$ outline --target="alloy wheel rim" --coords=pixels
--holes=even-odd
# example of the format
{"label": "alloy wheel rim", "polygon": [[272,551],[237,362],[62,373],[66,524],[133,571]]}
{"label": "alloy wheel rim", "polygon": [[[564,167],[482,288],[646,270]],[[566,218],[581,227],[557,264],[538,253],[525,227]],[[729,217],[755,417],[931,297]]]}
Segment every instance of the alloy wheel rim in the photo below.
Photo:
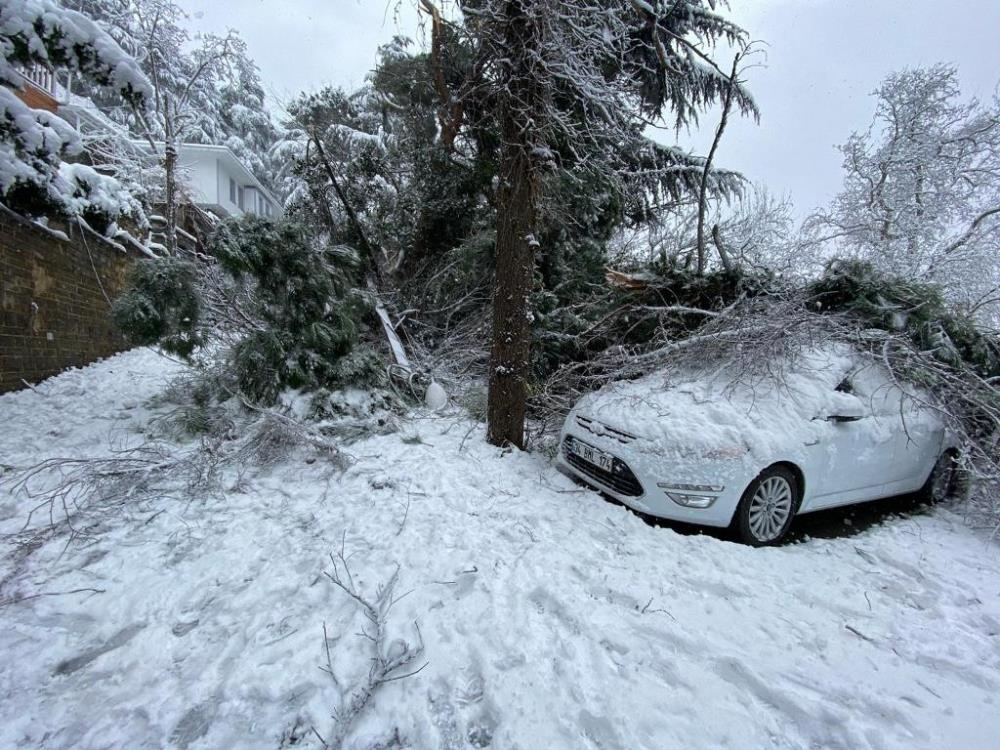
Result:
{"label": "alloy wheel rim", "polygon": [[792,490],[787,480],[779,476],[773,476],[761,481],[752,498],[749,509],[749,524],[751,532],[758,541],[767,542],[776,539],[782,531],[791,514],[792,508]]}

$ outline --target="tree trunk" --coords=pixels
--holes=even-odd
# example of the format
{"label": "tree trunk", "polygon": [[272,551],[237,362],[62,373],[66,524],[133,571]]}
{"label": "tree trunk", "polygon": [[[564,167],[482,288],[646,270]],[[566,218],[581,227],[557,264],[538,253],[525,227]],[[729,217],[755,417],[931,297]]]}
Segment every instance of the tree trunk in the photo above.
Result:
{"label": "tree trunk", "polygon": [[708,185],[711,167],[716,152],[726,127],[734,92],[737,82],[738,64],[741,58],[739,54],[734,59],[732,70],[727,87],[723,97],[721,117],[712,143],[704,164],[699,190],[698,205],[697,238],[696,242],[697,254],[697,274],[704,274],[706,267],[706,252],[705,223],[707,207]]}
{"label": "tree trunk", "polygon": [[533,79],[530,60],[533,39],[520,0],[509,0],[507,7],[507,42],[513,59],[508,62],[510,94],[501,116],[504,139],[498,196],[495,281],[493,299],[493,317],[487,419],[488,423],[488,441],[494,445],[524,447],[524,425],[530,361],[531,320],[530,303],[534,268],[535,230],[538,194],[536,177],[532,162],[529,126],[537,99],[537,84]]}
{"label": "tree trunk", "polygon": [[177,156],[176,149],[173,144],[168,142],[165,146],[164,164],[165,172],[165,212],[166,230],[165,237],[167,254],[174,257],[177,253],[177,234],[176,230],[177,222],[176,173],[176,166]]}
{"label": "tree trunk", "polygon": [[719,224],[717,223],[713,225],[712,232],[712,236],[717,249],[719,253],[722,264],[725,271],[729,272],[733,270],[732,264],[722,239]]}
{"label": "tree trunk", "polygon": [[164,151],[165,191],[166,248],[168,256],[175,256],[177,252],[177,193],[176,174],[177,152],[173,124],[169,110],[169,99],[165,99],[165,128]]}

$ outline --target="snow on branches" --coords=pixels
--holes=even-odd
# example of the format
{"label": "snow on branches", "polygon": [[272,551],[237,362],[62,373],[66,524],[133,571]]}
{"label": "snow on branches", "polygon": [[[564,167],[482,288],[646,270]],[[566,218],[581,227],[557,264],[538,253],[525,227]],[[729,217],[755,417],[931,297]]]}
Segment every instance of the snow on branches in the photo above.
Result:
{"label": "snow on branches", "polygon": [[0,82],[14,86],[20,86],[20,78],[13,66],[39,64],[51,69],[60,68],[79,73],[101,86],[113,89],[127,101],[137,105],[149,100],[153,88],[134,60],[99,26],[81,13],[66,9],[53,0],[0,0],[0,51],[4,52],[0,66]]}
{"label": "snow on branches", "polygon": [[1000,234],[1000,99],[985,103],[961,99],[957,71],[952,65],[940,65],[903,71],[888,76],[874,93],[878,103],[873,124],[867,131],[853,134],[841,148],[845,172],[844,188],[829,209],[816,213],[807,224],[815,242],[832,245],[841,253],[867,260],[884,272],[941,283],[953,298],[974,311],[986,301],[995,301],[1000,284],[1000,265],[996,257],[996,244]]}
{"label": "snow on branches", "polygon": [[9,89],[0,87],[0,193],[5,197],[16,190],[25,191],[37,187],[36,200],[39,206],[59,205],[63,186],[57,181],[59,164],[63,157],[80,153],[82,146],[77,132],[66,122],[54,114],[28,107]]}
{"label": "snow on branches", "polygon": [[24,84],[15,66],[40,65],[50,69],[59,68],[81,74],[99,86],[112,89],[135,107],[147,105],[152,87],[135,62],[106,33],[84,15],[65,9],[51,0],[0,0],[0,85],[0,182],[0,198],[13,209],[31,216],[55,214],[86,219],[104,232],[123,214],[142,216],[141,207],[114,178],[102,175],[88,166],[63,164],[63,159],[79,156],[84,149],[79,135],[69,124],[53,113],[28,107],[12,92]]}
{"label": "snow on branches", "polygon": [[[666,4],[624,0],[600,4],[584,0],[522,0],[516,4],[494,0],[467,0],[461,3],[465,32],[480,43],[485,77],[498,103],[515,113],[526,131],[532,152],[553,148],[565,166],[607,172],[609,165],[626,172],[635,165],[607,164],[607,159],[621,154],[623,145],[639,141],[648,121],[661,120],[679,128],[697,123],[699,112],[717,100],[732,84],[709,54],[719,40],[741,50],[748,43],[744,31],[714,11],[715,2],[688,0]],[[743,85],[734,87],[734,103],[742,113],[756,116],[757,107]],[[661,168],[663,180],[672,183],[680,176],[675,159]],[[512,28],[531,40],[530,49],[512,46]],[[530,86],[515,85],[520,80],[532,82]]]}

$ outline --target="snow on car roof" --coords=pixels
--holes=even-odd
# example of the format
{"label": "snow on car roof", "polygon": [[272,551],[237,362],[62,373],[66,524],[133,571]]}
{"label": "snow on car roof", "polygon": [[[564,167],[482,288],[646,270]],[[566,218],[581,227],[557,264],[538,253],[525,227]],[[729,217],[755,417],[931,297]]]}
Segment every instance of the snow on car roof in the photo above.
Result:
{"label": "snow on car roof", "polygon": [[773,455],[792,445],[800,446],[819,437],[828,424],[815,418],[834,413],[849,400],[857,405],[857,398],[837,391],[836,387],[858,363],[858,356],[847,344],[808,348],[792,359],[771,363],[749,378],[734,361],[698,368],[660,372],[632,381],[617,381],[581,399],[575,411],[655,442],[658,448],[682,454],[706,455],[714,451],[746,450],[752,454]]}

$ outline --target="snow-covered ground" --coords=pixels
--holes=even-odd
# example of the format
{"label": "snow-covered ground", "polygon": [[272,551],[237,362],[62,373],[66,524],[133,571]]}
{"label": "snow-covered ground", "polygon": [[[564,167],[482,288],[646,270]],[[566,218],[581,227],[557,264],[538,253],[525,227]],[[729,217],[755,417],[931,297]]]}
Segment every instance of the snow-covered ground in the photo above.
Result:
{"label": "snow-covered ground", "polygon": [[[873,748],[994,749],[1000,743],[1000,551],[946,510],[887,522],[850,538],[816,540],[776,549],[755,549],[653,526],[566,479],[541,455],[502,453],[484,443],[481,429],[457,416],[413,416],[401,432],[351,445],[356,463],[343,474],[305,452],[270,469],[248,471],[229,492],[139,509],[80,545],[57,537],[34,549],[13,544],[28,507],[0,485],[0,619],[0,748],[269,748],[319,745],[309,728],[332,737],[340,692],[326,672],[323,627],[329,632],[332,669],[346,690],[368,672],[370,643],[357,635],[365,621],[356,603],[323,576],[342,543],[359,593],[370,597],[399,565],[398,601],[389,614],[390,638],[425,643],[422,671],[382,687],[344,746],[367,748],[397,729],[406,746],[417,748]],[[0,464],[25,466],[50,456],[91,455],[111,450],[109,435],[134,435],[152,416],[148,401],[180,367],[148,350],[137,350],[45,382],[33,390],[0,396]]]}

